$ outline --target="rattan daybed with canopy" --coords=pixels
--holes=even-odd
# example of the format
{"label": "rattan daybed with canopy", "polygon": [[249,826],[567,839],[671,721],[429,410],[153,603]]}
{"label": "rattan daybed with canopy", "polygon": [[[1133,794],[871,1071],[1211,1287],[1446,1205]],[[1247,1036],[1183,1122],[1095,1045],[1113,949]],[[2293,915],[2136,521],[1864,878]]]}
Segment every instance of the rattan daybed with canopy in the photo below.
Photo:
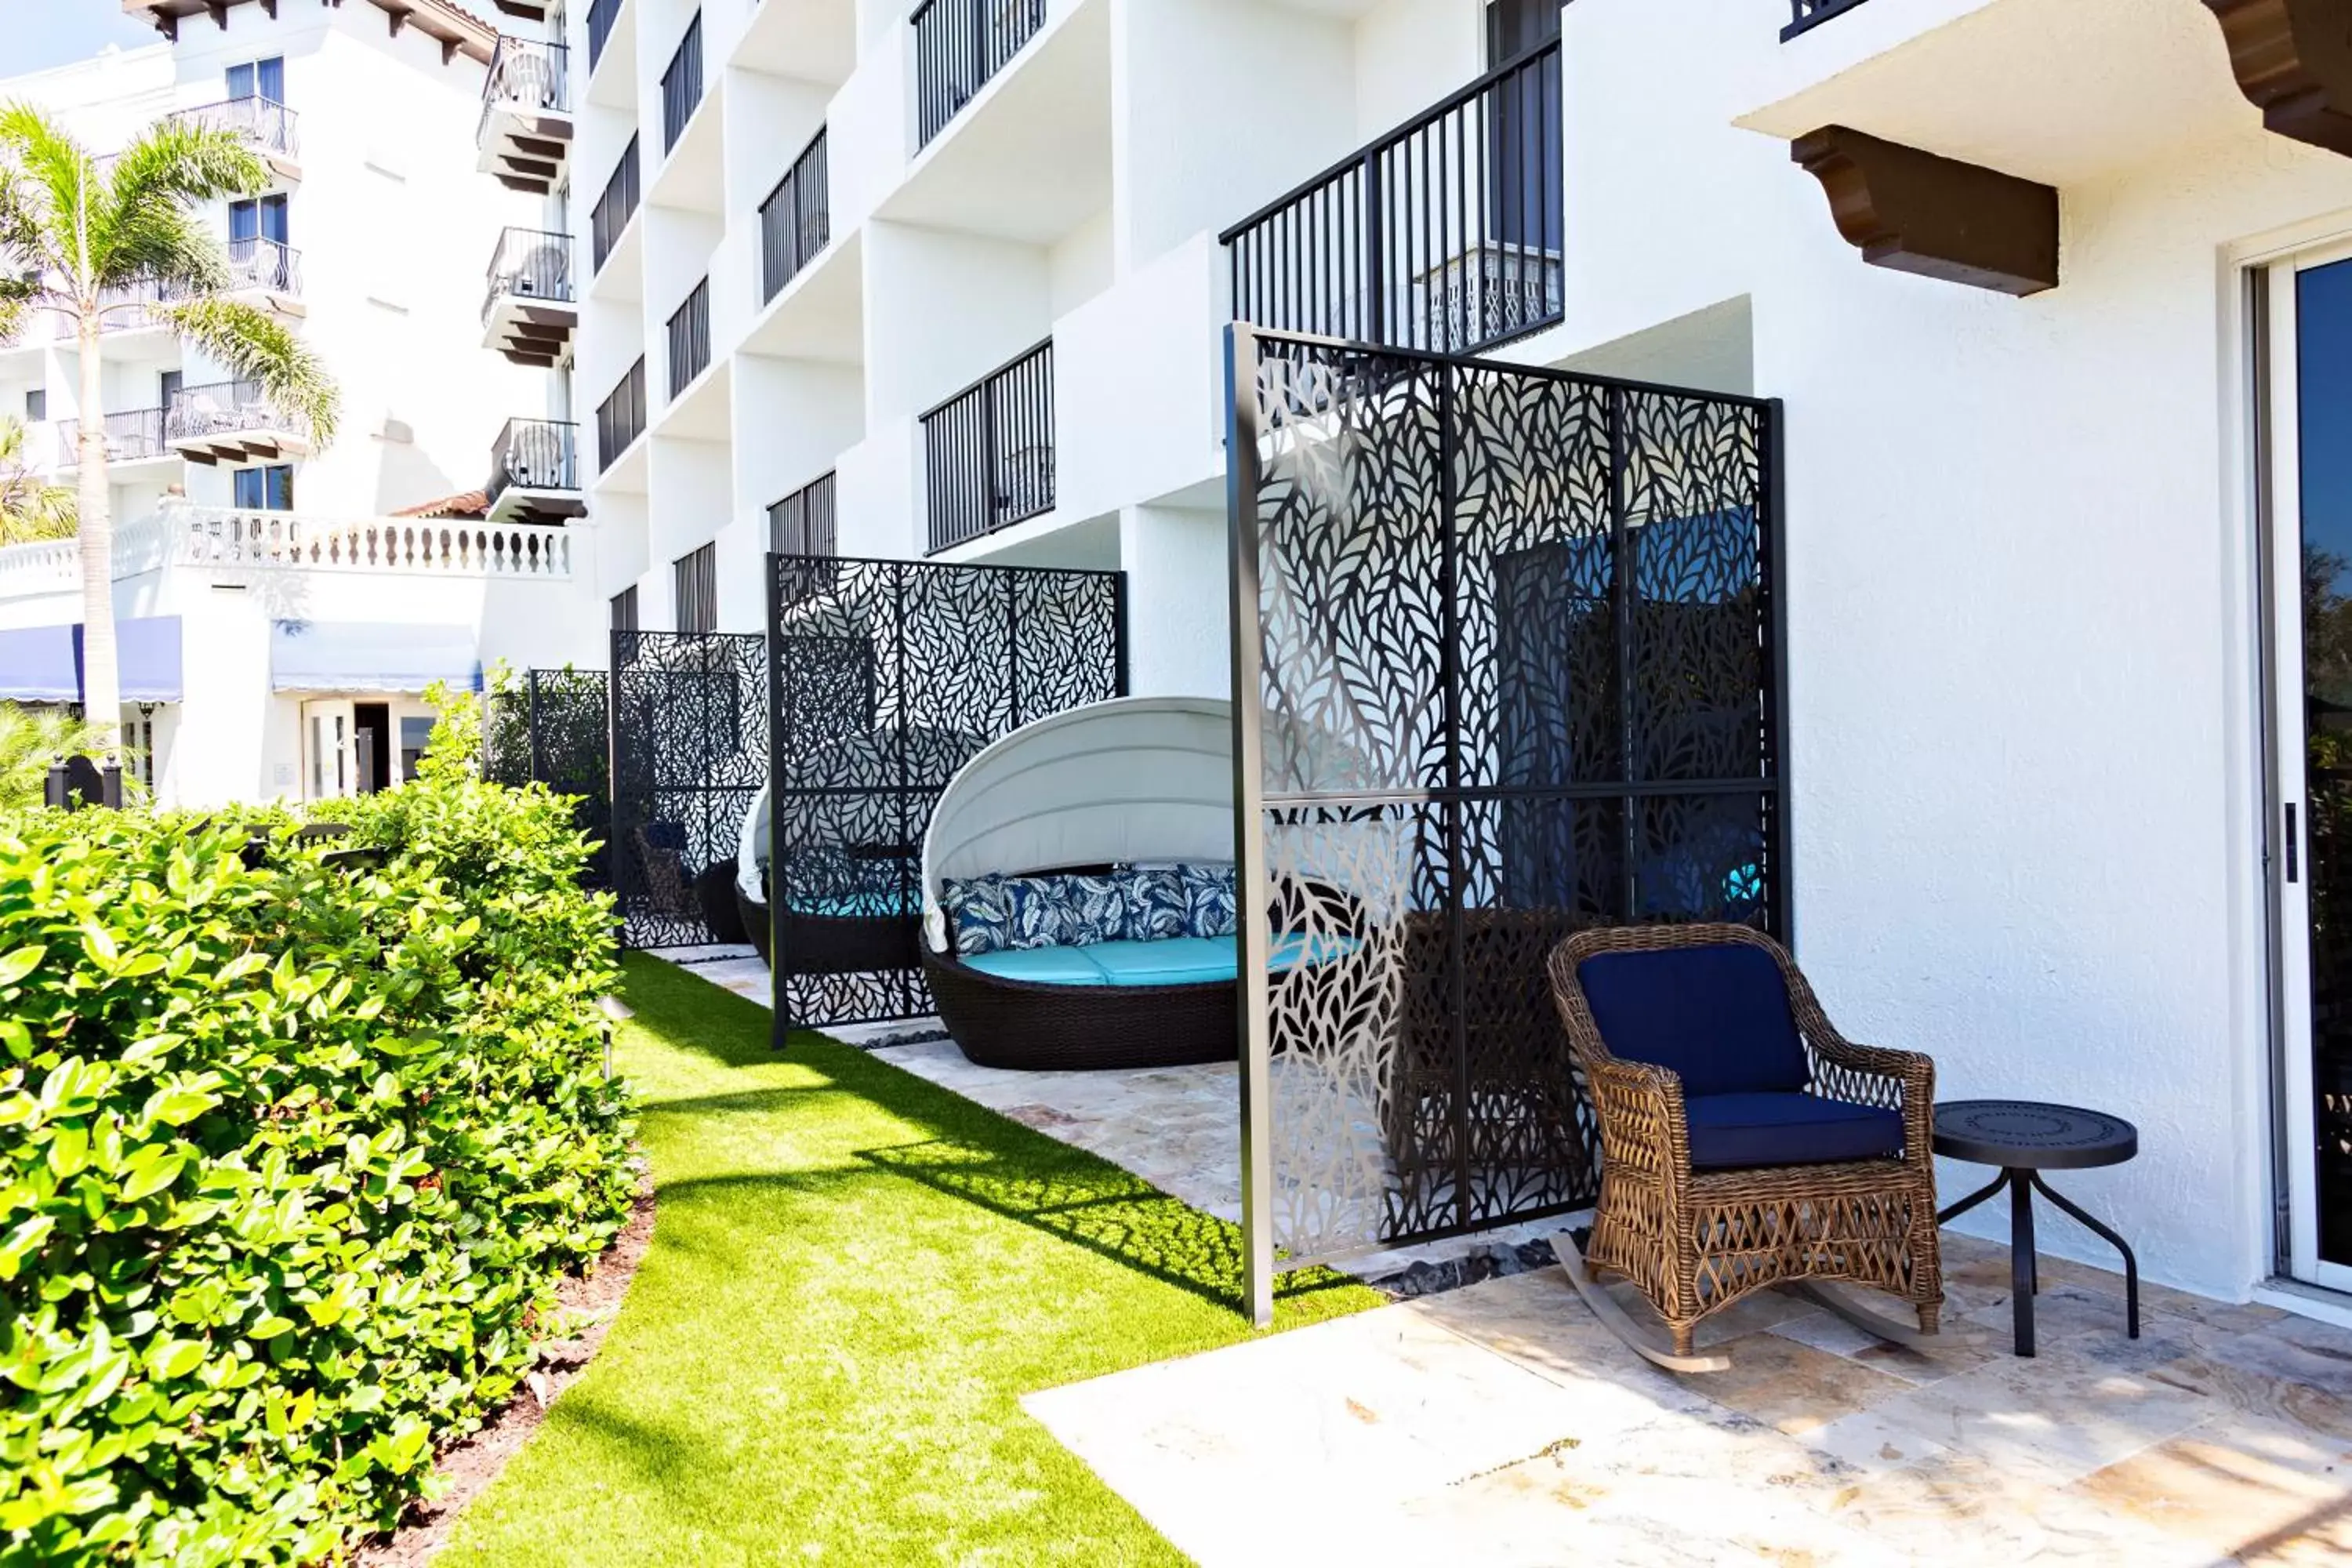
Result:
{"label": "rattan daybed with canopy", "polygon": [[[764,962],[775,963],[771,942],[779,927],[791,970],[803,974],[838,974],[914,968],[917,961],[919,896],[915,880],[917,845],[843,836],[836,806],[820,792],[816,799],[787,794],[785,901],[776,926],[772,926],[770,906],[777,879],[772,866],[773,811],[771,789],[762,784],[745,813],[735,859],[734,893],[748,937]],[[835,738],[795,760],[795,769],[811,777],[868,778],[882,774],[871,758],[885,755],[917,776],[944,777],[977,743],[971,734],[919,726],[884,727]]]}
{"label": "rattan daybed with canopy", "polygon": [[[937,805],[922,849],[923,969],[942,1021],[967,1056],[981,1065],[1019,1068],[1142,1068],[1232,1059],[1236,1053],[1236,936],[1234,930],[1232,721],[1227,702],[1207,698],[1129,698],[1085,706],[1024,727],[981,752],[952,779]],[[972,951],[971,890],[1007,879],[1034,884],[1042,873],[1121,898],[1121,889],[1182,882],[1224,915],[1221,928],[1165,926],[1149,937],[1103,932],[992,951]],[[1279,972],[1308,960],[1305,944],[1277,933],[1269,963]]]}

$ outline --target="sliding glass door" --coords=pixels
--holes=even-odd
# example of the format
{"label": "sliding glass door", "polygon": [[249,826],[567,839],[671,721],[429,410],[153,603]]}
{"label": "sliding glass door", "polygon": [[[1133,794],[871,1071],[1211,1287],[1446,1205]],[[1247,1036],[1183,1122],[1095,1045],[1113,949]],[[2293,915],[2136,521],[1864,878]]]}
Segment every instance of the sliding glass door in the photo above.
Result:
{"label": "sliding glass door", "polygon": [[2273,745],[2270,862],[2278,910],[2283,1136],[2289,1201],[2288,1266],[2294,1277],[2330,1288],[2352,1290],[2352,247],[2273,263],[2261,280],[2267,460]]}

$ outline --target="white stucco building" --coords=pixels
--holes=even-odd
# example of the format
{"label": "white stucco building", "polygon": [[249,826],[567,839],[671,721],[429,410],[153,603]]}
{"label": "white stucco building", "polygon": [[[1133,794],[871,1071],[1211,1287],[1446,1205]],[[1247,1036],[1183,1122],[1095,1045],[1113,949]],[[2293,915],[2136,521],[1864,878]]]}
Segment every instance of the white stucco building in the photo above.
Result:
{"label": "white stucco building", "polygon": [[[0,100],[38,103],[100,154],[167,114],[227,125],[247,133],[271,167],[269,189],[205,214],[226,242],[238,294],[305,337],[341,388],[341,431],[322,451],[165,327],[131,313],[110,317],[101,345],[126,700],[123,719],[136,769],[168,804],[341,794],[403,777],[430,713],[417,699],[433,674],[470,681],[488,659],[595,661],[601,642],[572,601],[593,588],[589,537],[573,526],[578,490],[543,355],[518,364],[485,352],[518,314],[504,300],[516,289],[562,291],[528,237],[543,218],[534,198],[484,176],[506,121],[485,110],[502,41],[488,23],[441,0],[388,7],[155,4],[128,8],[156,22],[158,43],[0,82]],[[81,614],[69,543],[0,550],[0,696],[74,701],[71,638]],[[25,419],[33,465],[62,484],[75,481],[78,366],[68,324],[39,314],[0,354],[0,412]],[[561,78],[523,88],[536,101],[561,94]],[[485,489],[501,491],[487,521]]]}
{"label": "white stucco building", "polygon": [[[1782,399],[1793,911],[1806,964],[1851,1030],[1935,1054],[1947,1094],[2019,1094],[2108,1106],[2138,1121],[2144,1152],[2074,1187],[2133,1237],[2154,1277],[2229,1297],[2277,1279],[2352,1285],[2340,1177],[2332,963],[2311,900],[2328,884],[2326,770],[2306,771],[2298,555],[2352,540],[2341,484],[2308,453],[2352,448],[2329,272],[2352,238],[2352,79],[2303,16],[2347,10],[2242,0],[1576,0],[1563,10],[1455,0],[936,0],[911,17],[897,0],[604,0],[570,17],[579,376],[598,595],[617,625],[757,631],[769,548],[1121,567],[1130,574],[1132,689],[1219,694],[1227,683],[1222,326],[1239,313],[1367,336],[1348,251],[1314,248],[1316,223],[1360,231],[1361,203],[1262,227],[1264,294],[1238,303],[1224,232],[1323,171],[1401,137],[1486,72],[1560,35],[1539,108],[1513,108],[1543,144],[1510,180],[1559,184],[1559,206],[1510,233],[1441,241],[1383,287],[1423,326],[1450,310],[1517,311],[1497,358]],[[2060,1249],[2098,1247],[2053,1220]]]}

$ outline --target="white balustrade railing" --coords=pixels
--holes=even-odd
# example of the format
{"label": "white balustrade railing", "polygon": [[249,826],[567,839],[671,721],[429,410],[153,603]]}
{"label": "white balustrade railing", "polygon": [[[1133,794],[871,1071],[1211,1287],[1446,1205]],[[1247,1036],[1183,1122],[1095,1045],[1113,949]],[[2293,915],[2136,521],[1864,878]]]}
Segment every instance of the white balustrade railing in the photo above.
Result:
{"label": "white balustrade railing", "polygon": [[289,512],[187,507],[165,511],[162,520],[174,536],[173,559],[189,564],[562,579],[572,574],[571,537],[562,527],[447,519],[389,518],[330,521]]}
{"label": "white balustrade railing", "polygon": [[[113,551],[113,575],[119,579],[178,564],[210,567],[567,580],[572,572],[572,536],[562,527],[459,520],[384,517],[336,521],[288,512],[182,506],[117,527]],[[0,596],[58,592],[79,583],[79,542],[69,538],[0,548]]]}

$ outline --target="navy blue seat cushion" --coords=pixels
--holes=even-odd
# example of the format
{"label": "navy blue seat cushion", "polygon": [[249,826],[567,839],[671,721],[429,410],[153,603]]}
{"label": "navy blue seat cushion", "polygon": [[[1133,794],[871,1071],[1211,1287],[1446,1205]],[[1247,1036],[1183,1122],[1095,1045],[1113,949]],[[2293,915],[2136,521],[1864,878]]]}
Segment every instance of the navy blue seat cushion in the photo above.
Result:
{"label": "navy blue seat cushion", "polygon": [[1588,957],[1579,965],[1578,980],[1607,1048],[1617,1058],[1668,1068],[1679,1076],[1686,1097],[1801,1089],[1807,1079],[1806,1058],[1779,966],[1769,951],[1743,944],[1611,952]]}
{"label": "navy blue seat cushion", "polygon": [[1903,1143],[1903,1121],[1895,1110],[1851,1104],[1791,1091],[1708,1094],[1685,1100],[1692,1164],[1695,1169],[1791,1165],[1895,1155]]}

